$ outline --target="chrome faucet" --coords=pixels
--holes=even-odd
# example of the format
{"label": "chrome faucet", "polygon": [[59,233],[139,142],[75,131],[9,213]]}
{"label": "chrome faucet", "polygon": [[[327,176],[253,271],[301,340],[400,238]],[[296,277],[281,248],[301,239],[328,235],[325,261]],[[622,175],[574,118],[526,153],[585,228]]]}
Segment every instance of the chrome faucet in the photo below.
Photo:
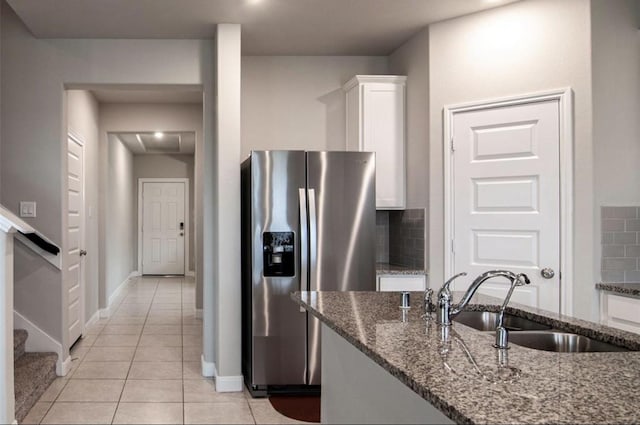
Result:
{"label": "chrome faucet", "polygon": [[530,284],[530,280],[526,274],[521,273],[509,278],[511,282],[510,288],[500,309],[496,330],[496,341],[493,347],[500,349],[508,349],[508,331],[504,326],[504,314],[513,292],[516,286],[522,286],[526,284]]}
{"label": "chrome faucet", "polygon": [[[506,298],[501,308],[498,325],[502,330],[497,330],[496,339],[496,346],[499,348],[506,348],[507,337],[506,330],[503,326],[503,321],[504,311],[507,305],[515,287],[530,283],[529,278],[524,274],[518,274],[505,270],[492,270],[479,275],[472,283],[458,305],[452,305],[452,295],[449,287],[452,281],[461,276],[466,276],[466,273],[459,273],[448,280],[439,290],[438,295],[437,323],[443,326],[450,326],[453,318],[458,315],[469,302],[481,284],[490,279],[497,277],[505,277],[511,281],[511,286]],[[502,344],[504,336],[504,344]]]}

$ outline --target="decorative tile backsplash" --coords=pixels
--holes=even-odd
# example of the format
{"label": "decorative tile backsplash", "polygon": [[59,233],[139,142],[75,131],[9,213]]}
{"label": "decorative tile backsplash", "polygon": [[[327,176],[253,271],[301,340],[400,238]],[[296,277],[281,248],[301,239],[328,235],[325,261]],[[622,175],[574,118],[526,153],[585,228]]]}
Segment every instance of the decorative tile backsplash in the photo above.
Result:
{"label": "decorative tile backsplash", "polygon": [[389,211],[378,210],[376,213],[376,262],[381,263],[389,263]]}
{"label": "decorative tile backsplash", "polygon": [[601,273],[603,282],[640,282],[640,207],[601,207],[602,250]]}
{"label": "decorative tile backsplash", "polygon": [[390,264],[422,269],[425,265],[425,209],[412,209],[410,210],[399,210],[377,211],[376,216],[377,233],[376,238],[376,253],[377,261]]}

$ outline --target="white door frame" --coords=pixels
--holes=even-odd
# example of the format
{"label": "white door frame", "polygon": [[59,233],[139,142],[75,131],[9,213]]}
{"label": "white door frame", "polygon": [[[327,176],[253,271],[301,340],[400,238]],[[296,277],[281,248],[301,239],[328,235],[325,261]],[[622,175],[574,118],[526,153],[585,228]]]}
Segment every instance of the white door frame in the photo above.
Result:
{"label": "white door frame", "polygon": [[184,260],[183,275],[187,277],[189,269],[189,242],[190,216],[189,201],[190,197],[189,186],[189,178],[139,178],[138,181],[138,276],[143,274],[142,262],[143,258],[143,234],[142,230],[143,218],[143,201],[142,196],[144,183],[185,183],[184,200],[185,212],[184,241],[185,245],[184,250]]}
{"label": "white door frame", "polygon": [[[85,146],[85,142],[76,134],[69,130],[68,137],[80,145],[82,152],[82,196],[81,213],[82,219],[81,223],[82,229],[79,243],[80,249],[86,249],[86,234],[88,229],[86,211],[86,176],[85,155],[86,151]],[[85,334],[86,322],[86,304],[85,300],[86,292],[86,264],[87,258],[85,255],[80,262],[80,312],[81,336]],[[68,206],[68,161],[65,176],[65,190],[66,208],[65,215],[68,217],[69,210]],[[68,274],[68,265],[65,264],[64,269],[66,274]],[[69,232],[68,231],[68,218],[66,224],[65,233]],[[63,276],[63,282],[66,282],[66,276]],[[66,151],[68,156],[68,144],[67,142]],[[68,324],[65,329],[68,333]],[[64,255],[68,254],[65,249]],[[65,234],[65,240],[68,235]],[[70,344],[75,341],[69,341]],[[64,308],[68,308],[67,304]]]}
{"label": "white door frame", "polygon": [[444,114],[443,138],[444,148],[444,272],[445,276],[453,274],[452,242],[454,234],[453,222],[454,218],[453,193],[455,189],[454,185],[452,148],[453,144],[453,126],[455,115],[464,112],[555,100],[559,101],[560,188],[560,313],[572,316],[573,282],[573,93],[570,87],[553,90],[496,99],[444,106]]}

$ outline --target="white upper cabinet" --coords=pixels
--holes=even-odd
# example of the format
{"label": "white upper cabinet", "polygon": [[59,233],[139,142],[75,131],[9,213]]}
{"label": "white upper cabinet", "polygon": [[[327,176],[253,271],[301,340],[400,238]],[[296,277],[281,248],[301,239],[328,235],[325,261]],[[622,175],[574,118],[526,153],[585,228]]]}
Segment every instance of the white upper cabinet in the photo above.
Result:
{"label": "white upper cabinet", "polygon": [[346,92],[346,134],[347,150],[376,152],[376,209],[404,209],[406,202],[405,132],[405,96],[406,76],[357,75],[342,87]]}

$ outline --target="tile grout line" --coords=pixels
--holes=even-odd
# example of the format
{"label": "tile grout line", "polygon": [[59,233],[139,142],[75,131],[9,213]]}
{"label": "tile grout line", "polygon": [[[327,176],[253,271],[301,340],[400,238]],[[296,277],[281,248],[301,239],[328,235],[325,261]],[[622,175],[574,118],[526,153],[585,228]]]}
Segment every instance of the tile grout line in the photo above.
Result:
{"label": "tile grout line", "polygon": [[[143,330],[146,323],[153,300],[157,292],[158,284],[157,280],[156,283],[151,303],[150,303],[145,316],[145,319],[142,325],[142,329],[138,338],[137,345],[135,346],[133,354],[125,377],[123,386],[118,400],[110,423],[113,424],[115,420],[116,415],[119,409],[124,391],[126,387],[128,379],[140,342]],[[139,281],[139,278],[136,279],[136,285]],[[127,293],[127,298],[129,295]]]}

